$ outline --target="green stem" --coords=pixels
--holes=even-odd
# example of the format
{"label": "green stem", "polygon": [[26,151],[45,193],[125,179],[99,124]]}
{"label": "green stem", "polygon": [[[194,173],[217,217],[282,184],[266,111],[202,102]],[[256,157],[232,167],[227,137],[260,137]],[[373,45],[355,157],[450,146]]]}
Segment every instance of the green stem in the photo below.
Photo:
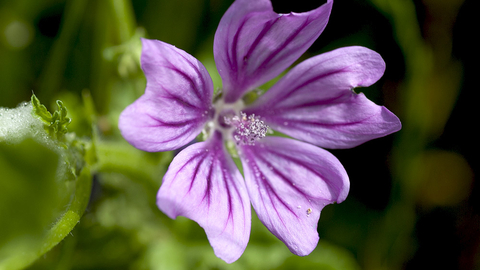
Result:
{"label": "green stem", "polygon": [[73,47],[75,39],[81,24],[82,19],[89,1],[83,0],[72,0],[67,1],[66,8],[60,34],[50,50],[49,57],[40,77],[39,96],[41,100],[48,101],[48,98],[51,98],[55,92],[61,89],[61,87],[64,71],[66,67],[68,59],[68,55]]}
{"label": "green stem", "polygon": [[92,50],[95,54],[92,60],[91,73],[91,81],[90,88],[97,108],[100,115],[107,114],[110,110],[109,106],[111,102],[111,98],[114,82],[118,79],[116,76],[116,68],[108,61],[104,58],[104,51],[113,45],[126,44],[134,35],[136,26],[133,9],[129,1],[123,0],[110,0],[108,1],[97,1],[92,5],[95,9],[97,15],[93,17],[95,24],[99,26],[94,28],[91,43]]}
{"label": "green stem", "polygon": [[46,243],[41,250],[39,256],[45,253],[55,246],[71,232],[82,216],[88,204],[91,192],[92,184],[92,176],[88,167],[84,167],[77,180],[76,185],[76,189],[75,193],[74,198],[67,211],[60,219],[52,228],[48,234]]}
{"label": "green stem", "polygon": [[113,15],[115,22],[115,29],[119,39],[120,43],[128,42],[133,35],[135,30],[136,26],[133,9],[131,5],[130,1],[122,0],[110,0],[109,2],[112,12],[113,10]]}

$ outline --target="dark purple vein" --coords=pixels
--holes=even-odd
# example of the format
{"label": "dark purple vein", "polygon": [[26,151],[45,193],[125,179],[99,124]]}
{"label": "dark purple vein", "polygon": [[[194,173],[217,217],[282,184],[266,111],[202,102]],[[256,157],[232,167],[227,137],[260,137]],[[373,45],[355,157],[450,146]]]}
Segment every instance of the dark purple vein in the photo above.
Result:
{"label": "dark purple vein", "polygon": [[[197,67],[191,62],[183,55],[181,55],[187,62],[190,65],[197,75],[198,78],[200,78],[201,82],[200,88],[206,91],[206,83],[203,76]],[[202,94],[197,87],[194,87],[197,98],[201,101],[205,100],[203,99],[202,98]],[[191,83],[193,84],[192,80]],[[187,76],[186,73],[185,76]],[[198,63],[198,60],[197,61]]]}
{"label": "dark purple vein", "polygon": [[[284,226],[285,227],[287,227],[281,215],[278,210],[275,206],[274,201],[274,197],[287,209],[296,217],[298,218],[298,217],[295,213],[288,205],[275,191],[271,184],[268,180],[264,181],[261,180],[261,176],[264,176],[259,169],[258,164],[252,160],[254,159],[250,159],[251,167],[256,168],[258,172],[259,171],[261,175],[259,180],[254,174],[254,179],[256,184],[260,187],[260,186],[264,186],[267,190],[267,193],[272,206],[280,220]],[[263,205],[266,212],[268,212],[268,209],[265,203],[264,197],[260,196]],[[261,194],[259,190],[258,192]],[[266,176],[265,179],[267,179]]]}
{"label": "dark purple vein", "polygon": [[[282,93],[276,96],[276,101],[288,98],[293,93],[299,89],[303,88],[316,81],[332,75],[338,73],[342,72],[344,69],[338,69],[340,70],[335,70],[327,73],[323,73],[313,77],[299,84],[294,87],[289,88],[289,91],[285,91]],[[297,82],[299,81],[294,81]]]}
{"label": "dark purple vein", "polygon": [[[205,152],[201,152],[196,154],[191,157],[184,163],[183,164],[175,174],[175,176],[170,184],[170,186],[172,185],[177,178],[178,174],[185,169],[186,166],[195,159],[202,155],[201,159],[204,160],[204,156],[207,154]],[[196,173],[194,179],[192,179],[192,182],[188,193],[187,194],[189,193],[191,189],[196,176]],[[200,163],[202,162],[198,163],[195,171],[197,171],[199,166],[202,164]]]}
{"label": "dark purple vein", "polygon": [[[272,28],[274,24],[279,21],[280,17],[278,17],[273,20],[271,20],[264,24],[264,25],[261,31],[254,41],[251,45],[247,53],[245,54],[244,59],[249,59],[251,55],[258,45]],[[245,60],[243,63],[243,66],[245,66],[246,62]]]}
{"label": "dark purple vein", "polygon": [[181,137],[186,135],[185,134],[185,133],[189,133],[191,129],[195,126],[189,125],[186,130],[184,130],[180,133],[175,136],[165,140],[161,141],[152,141],[144,139],[139,139],[140,141],[149,143],[156,144],[167,143],[176,140]]}
{"label": "dark purple vein", "polygon": [[[149,127],[157,127],[161,126],[170,127],[180,127],[192,124],[193,122],[197,122],[197,119],[187,119],[180,121],[176,121],[168,122],[158,119],[154,117],[149,114],[145,114],[155,121],[159,123],[160,123],[160,125],[156,125],[148,126]],[[146,127],[145,125],[144,127]]]}
{"label": "dark purple vein", "polygon": [[318,121],[312,120],[299,120],[281,119],[290,122],[291,126],[295,126],[295,129],[301,129],[305,131],[309,130],[305,128],[301,126],[303,126],[307,125],[321,127],[327,127],[330,129],[334,129],[337,127],[342,127],[356,125],[368,120],[369,119],[375,116],[376,115],[372,115],[368,117],[357,121],[342,123],[322,123]]}
{"label": "dark purple vein", "polygon": [[[171,63],[167,61],[166,62],[170,65],[162,65],[162,67],[169,69],[173,71],[179,75],[179,76],[184,78],[190,85],[194,92],[200,102],[204,102],[203,98],[202,100],[202,95],[195,81],[187,74],[183,71],[179,69],[174,65]],[[202,76],[198,76],[202,79],[203,82],[203,79]],[[191,66],[191,64],[187,59],[187,61]],[[197,72],[196,68],[193,69]]]}
{"label": "dark purple vein", "polygon": [[[198,174],[198,172],[200,167],[203,163],[207,154],[206,153],[201,157],[201,161],[196,164],[193,175],[194,176],[190,184],[187,194],[189,194],[191,191],[193,187],[195,181]],[[195,158],[199,157],[201,155],[199,154],[198,154],[191,159],[185,163],[185,165],[189,163],[189,162]],[[185,166],[182,166],[182,170],[184,167]]]}
{"label": "dark purple vein", "polygon": [[[309,25],[309,20],[305,20],[302,25],[298,28],[289,36],[285,39],[285,41],[272,52],[270,53],[268,57],[264,59],[262,63],[260,64],[256,70],[260,70],[266,67],[266,66],[270,64],[271,60],[278,55],[280,51],[281,51],[291,43],[299,34],[305,27]],[[283,54],[282,57],[286,57]]]}
{"label": "dark purple vein", "polygon": [[[317,176],[324,181],[328,183],[328,185],[327,185],[329,189],[332,194],[337,194],[331,188],[332,185],[334,185],[330,180],[321,173],[316,170],[309,165],[305,163],[295,159],[290,156],[274,151],[276,150],[271,151],[271,153],[281,157],[290,162],[295,164],[308,170]],[[323,169],[327,170],[327,167]],[[317,199],[321,199],[323,198],[319,198]]]}
{"label": "dark purple vein", "polygon": [[[212,178],[213,166],[215,162],[215,158],[212,157],[212,163],[210,164],[208,174],[206,180],[206,185],[203,198],[202,199],[202,203],[205,199],[206,198],[207,200],[207,204],[209,209],[211,201],[212,185]],[[202,163],[206,161],[204,160],[203,160]]]}
{"label": "dark purple vein", "polygon": [[227,47],[225,50],[227,53],[227,59],[229,59],[230,68],[231,68],[230,72],[232,75],[232,73],[236,75],[236,79],[238,82],[238,69],[239,67],[237,61],[237,50],[239,39],[240,34],[245,26],[247,22],[252,16],[252,14],[249,14],[244,17],[236,31],[233,37],[232,43],[231,45],[227,42],[225,43]]}
{"label": "dark purple vein", "polygon": [[302,103],[288,104],[288,101],[287,104],[289,105],[280,105],[276,106],[275,110],[293,110],[301,108],[312,107],[327,105],[340,104],[343,97],[345,97],[345,93],[341,93],[341,94],[335,97],[321,100],[313,100],[313,102],[311,97],[308,101]]}
{"label": "dark purple vein", "polygon": [[[260,160],[267,165],[267,169],[269,167],[271,167],[273,172],[280,177],[280,179],[290,186],[299,193],[303,195],[307,200],[312,198],[308,195],[302,190],[298,187],[284,174],[272,163],[267,161],[267,159],[259,155],[258,157],[257,155],[257,160]],[[291,212],[295,214],[293,211]]]}
{"label": "dark purple vein", "polygon": [[[225,222],[225,225],[223,229],[224,232],[226,228],[228,223],[228,219],[233,221],[233,211],[232,194],[230,188],[230,182],[235,188],[235,184],[230,174],[225,174],[224,170],[222,169],[222,177],[225,188],[227,192],[228,204],[228,211],[227,222]],[[226,169],[226,166],[225,162],[221,162],[221,167]],[[232,222],[233,231],[236,223]],[[241,196],[239,196],[241,202],[244,202],[241,200]],[[238,192],[237,190],[237,195],[239,195]]]}

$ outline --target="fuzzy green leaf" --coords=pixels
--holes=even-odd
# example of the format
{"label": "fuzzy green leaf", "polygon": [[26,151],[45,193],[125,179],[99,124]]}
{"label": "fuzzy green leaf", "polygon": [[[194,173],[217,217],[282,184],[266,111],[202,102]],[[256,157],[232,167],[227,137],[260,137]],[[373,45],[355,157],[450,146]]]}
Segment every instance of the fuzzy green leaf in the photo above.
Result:
{"label": "fuzzy green leaf", "polygon": [[52,121],[52,115],[43,104],[41,104],[39,100],[35,95],[36,94],[32,94],[31,101],[33,108],[33,112],[31,112],[46,124],[49,125]]}
{"label": "fuzzy green leaf", "polygon": [[32,113],[44,123],[44,127],[47,133],[54,139],[58,140],[63,141],[65,135],[68,131],[67,127],[70,123],[71,119],[67,117],[67,110],[62,101],[58,100],[56,102],[58,109],[51,114],[46,108],[38,99],[33,93],[31,98],[33,109]]}

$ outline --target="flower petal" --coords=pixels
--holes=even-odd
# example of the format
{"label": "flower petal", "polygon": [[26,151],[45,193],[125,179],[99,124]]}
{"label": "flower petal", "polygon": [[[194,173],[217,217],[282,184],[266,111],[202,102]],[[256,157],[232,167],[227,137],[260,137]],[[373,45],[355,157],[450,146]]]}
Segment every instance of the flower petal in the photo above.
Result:
{"label": "flower petal", "polygon": [[296,66],[251,106],[244,110],[247,114],[253,114],[260,115],[267,124],[272,128],[295,138],[327,148],[348,148],[356,146],[369,140],[387,135],[397,131],[402,127],[398,118],[386,108],[375,104],[366,98],[364,94],[357,94],[352,91],[353,88],[361,86],[369,86],[374,83],[382,76],[385,69],[385,63],[378,53],[363,47],[345,47],[309,59]]}
{"label": "flower petal", "polygon": [[345,170],[338,160],[331,154],[325,150],[309,144],[286,138],[276,137],[267,137],[252,145],[246,145],[240,146],[242,163],[249,196],[255,210],[263,224],[276,236],[285,243],[292,253],[302,256],[307,255],[314,250],[318,242],[317,224],[320,216],[320,212],[326,204],[344,201],[349,191],[349,180]]}
{"label": "flower petal", "polygon": [[318,37],[323,31],[327,23],[334,0],[330,0],[325,4],[314,10],[303,13],[277,14],[273,10],[270,0],[236,0],[223,16],[215,35],[214,46],[214,53],[216,65],[223,82],[223,88],[226,102],[234,102],[247,91],[259,86],[278,75],[302,55]]}
{"label": "flower petal", "polygon": [[142,51],[141,64],[147,80],[145,94],[123,111],[119,120],[119,127],[124,138],[136,148],[147,151],[166,151],[179,148],[193,140],[201,131],[204,125],[213,115],[211,104],[213,92],[213,83],[205,67],[191,55],[171,45],[155,40],[142,39]]}
{"label": "flower petal", "polygon": [[245,185],[241,175],[230,157],[225,150],[220,133],[216,132],[209,141],[194,144],[181,151],[173,160],[163,179],[162,185],[157,196],[157,205],[165,214],[174,219],[178,216],[184,216],[195,221],[204,229],[217,257],[229,263],[233,262],[239,258],[245,250],[249,237],[251,225],[251,213],[249,200]]}

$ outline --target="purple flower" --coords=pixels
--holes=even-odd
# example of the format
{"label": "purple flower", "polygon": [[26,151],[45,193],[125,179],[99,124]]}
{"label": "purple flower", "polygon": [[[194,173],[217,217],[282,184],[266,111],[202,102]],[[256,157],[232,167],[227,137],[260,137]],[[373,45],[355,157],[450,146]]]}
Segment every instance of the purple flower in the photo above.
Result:
{"label": "purple flower", "polygon": [[[176,156],[169,167],[157,196],[157,206],[170,217],[185,216],[195,221],[204,228],[216,255],[229,263],[238,259],[246,248],[251,228],[250,202],[263,224],[295,254],[302,256],[310,254],[318,242],[317,224],[324,205],[345,200],[349,190],[349,181],[346,171],[338,160],[324,148],[350,148],[372,139],[384,136],[399,130],[401,126],[399,119],[387,109],[370,101],[362,94],[356,94],[352,88],[372,85],[383,75],[385,64],[380,55],[364,47],[347,47],[310,58],[294,67],[268,91],[247,107],[242,100],[243,95],[277,76],[301,56],[325,28],[332,8],[333,0],[312,11],[303,13],[275,14],[269,0],[236,0],[221,19],[213,44],[215,61],[223,82],[222,96],[214,99],[212,81],[204,66],[188,53],[160,41],[143,39],[141,64],[147,79],[146,93],[124,110],[119,119],[119,127],[125,139],[134,146],[145,151],[167,151],[180,148],[196,138],[204,130],[209,139],[187,147]],[[234,144],[242,163],[244,177],[233,161],[226,146]],[[270,128],[294,138],[267,136]]]}

